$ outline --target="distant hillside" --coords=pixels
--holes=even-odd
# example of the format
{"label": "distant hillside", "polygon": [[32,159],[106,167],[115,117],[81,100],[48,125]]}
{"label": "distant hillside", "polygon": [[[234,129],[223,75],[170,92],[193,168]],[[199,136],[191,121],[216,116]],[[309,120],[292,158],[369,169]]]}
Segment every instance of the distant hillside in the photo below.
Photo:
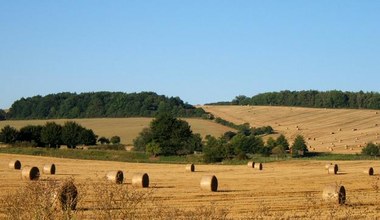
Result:
{"label": "distant hillside", "polygon": [[203,106],[204,109],[212,114],[216,117],[220,117],[236,124],[249,123],[252,127],[271,126],[277,132],[285,135],[291,143],[295,137],[300,134],[304,136],[309,147],[309,151],[321,152],[330,151],[340,153],[360,153],[363,146],[370,142],[380,143],[380,110],[335,109],[306,108],[296,107],[251,106],[225,106]]}
{"label": "distant hillside", "polygon": [[205,114],[204,110],[185,103],[179,97],[168,97],[151,92],[132,93],[112,92],[95,92],[91,93],[83,93],[79,94],[73,93],[64,93],[52,94],[45,96],[36,96],[28,98],[23,98],[14,102],[6,115],[6,119],[39,119],[62,118],[90,118],[113,117],[151,117],[163,112],[171,114],[177,117],[200,117]]}
{"label": "distant hillside", "polygon": [[344,92],[335,90],[322,92],[313,90],[305,91],[291,91],[285,90],[287,91],[262,93],[254,96],[250,98],[245,96],[238,96],[230,102],[221,102],[209,104],[210,105],[249,105],[272,106],[295,106],[302,107],[325,108],[337,108],[360,109],[380,109],[380,93],[374,92]]}

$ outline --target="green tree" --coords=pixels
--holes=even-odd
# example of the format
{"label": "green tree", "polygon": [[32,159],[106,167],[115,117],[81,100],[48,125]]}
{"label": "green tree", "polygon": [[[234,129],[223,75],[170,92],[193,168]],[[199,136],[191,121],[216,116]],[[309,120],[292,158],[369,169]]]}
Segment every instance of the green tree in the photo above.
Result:
{"label": "green tree", "polygon": [[81,145],[82,144],[83,144],[87,146],[94,145],[96,145],[97,137],[97,136],[93,131],[92,129],[83,129],[80,134]]}
{"label": "green tree", "polygon": [[206,138],[206,142],[204,146],[203,147],[203,158],[206,163],[208,163],[221,162],[226,156],[224,148],[220,141],[221,140],[217,140],[215,137],[209,136]]}
{"label": "green tree", "polygon": [[32,146],[43,146],[43,144],[41,140],[41,134],[43,127],[44,126],[36,125],[28,125],[26,126],[21,128],[19,134],[19,140],[21,141],[25,141],[30,142],[34,145]]}
{"label": "green tree", "polygon": [[289,144],[285,136],[281,134],[276,140],[276,145],[282,146],[284,149],[285,150],[289,150]]}
{"label": "green tree", "polygon": [[19,132],[15,128],[8,125],[7,125],[1,129],[0,136],[0,141],[7,144],[15,143],[18,139]]}
{"label": "green tree", "polygon": [[121,140],[122,139],[118,136],[113,136],[112,138],[111,136],[110,142],[113,144],[120,144]]}
{"label": "green tree", "polygon": [[302,156],[304,153],[308,151],[306,143],[303,136],[298,134],[294,141],[291,148],[292,154],[292,156],[299,157],[297,156]]}
{"label": "green tree", "polygon": [[194,146],[198,145],[197,141],[201,141],[197,138],[195,138],[190,128],[189,124],[185,121],[175,118],[168,114],[163,114],[158,116],[151,122],[150,127],[152,134],[152,141],[158,143],[161,147],[161,153],[164,155],[169,155],[184,154],[193,153],[194,149]]}
{"label": "green tree", "polygon": [[0,109],[0,121],[5,120],[6,120],[6,112],[2,109]]}
{"label": "green tree", "polygon": [[272,138],[274,137],[269,137],[267,140],[266,147],[267,147],[271,150],[275,147],[277,146],[277,142]]}
{"label": "green tree", "polygon": [[264,144],[262,138],[254,136],[255,135],[246,136],[241,133],[239,133],[233,137],[230,142],[231,146],[234,148],[235,155],[238,155],[242,160],[246,155],[247,154],[254,154],[259,152],[260,148],[264,147]]}
{"label": "green tree", "polygon": [[134,150],[139,151],[145,151],[146,149],[146,145],[152,141],[153,140],[153,136],[152,132],[150,128],[145,128],[138,134],[140,135],[133,140],[134,146]]}
{"label": "green tree", "polygon": [[146,152],[151,155],[155,157],[161,153],[161,148],[159,144],[154,142],[151,142],[147,144],[146,147]]}
{"label": "green tree", "polygon": [[107,138],[102,136],[102,137],[99,138],[98,141],[100,143],[103,145],[104,144],[109,144],[110,142],[111,141]]}
{"label": "green tree", "polygon": [[380,146],[378,145],[376,145],[372,143],[368,143],[362,150],[362,154],[372,156],[380,156]]}
{"label": "green tree", "polygon": [[81,143],[81,134],[84,129],[82,126],[77,123],[73,121],[67,121],[62,128],[62,138],[63,144],[66,144],[68,148],[76,148],[77,145]]}
{"label": "green tree", "polygon": [[62,143],[61,135],[62,133],[62,126],[53,122],[47,122],[41,131],[41,141],[46,144],[50,146],[48,147],[54,148],[59,147]]}

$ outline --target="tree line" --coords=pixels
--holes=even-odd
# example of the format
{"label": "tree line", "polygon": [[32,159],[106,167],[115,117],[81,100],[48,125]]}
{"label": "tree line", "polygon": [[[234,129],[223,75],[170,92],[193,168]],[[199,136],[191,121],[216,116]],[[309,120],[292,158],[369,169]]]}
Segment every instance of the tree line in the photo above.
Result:
{"label": "tree line", "polygon": [[261,93],[252,97],[248,97],[243,95],[238,96],[230,102],[224,102],[212,103],[209,105],[250,105],[295,106],[303,107],[326,108],[338,108],[361,109],[380,109],[380,93],[374,92],[365,92],[361,91],[357,92],[345,92],[336,90],[326,91],[318,91],[314,90],[302,91],[294,91],[284,90],[286,91]]}
{"label": "tree line", "polygon": [[73,121],[67,121],[63,126],[58,124],[54,122],[47,122],[44,126],[38,125],[29,125],[22,127],[19,131],[15,128],[8,125],[2,128],[0,132],[0,142],[8,144],[14,144],[20,142],[24,145],[27,143],[32,146],[37,147],[43,147],[58,148],[62,145],[67,145],[68,148],[75,148],[79,145],[95,145],[97,141],[97,135],[90,129],[85,128]]}
{"label": "tree line", "polygon": [[[185,155],[192,154],[196,151],[203,152],[203,158],[205,162],[219,162],[226,159],[247,159],[249,155],[260,154],[267,156],[274,154],[280,156],[284,156],[289,150],[289,143],[283,134],[276,139],[269,137],[265,143],[262,138],[262,131],[269,129],[265,126],[261,128],[251,128],[248,123],[241,126],[236,132],[228,131],[218,138],[208,135],[203,141],[199,134],[193,134],[189,124],[185,121],[178,119],[166,114],[157,116],[152,122],[149,127],[142,130],[139,135],[134,141],[134,149],[137,151],[143,151],[153,156],[166,155]],[[307,149],[305,141],[302,136],[298,136],[295,140],[292,149],[292,156],[301,156]]]}
{"label": "tree line", "polygon": [[14,102],[7,113],[0,109],[0,119],[40,119],[63,118],[87,118],[110,117],[153,117],[161,113],[167,113],[177,117],[201,117],[207,114],[204,110],[193,106],[184,102],[178,97],[167,97],[163,95],[158,95],[153,92],[130,93],[114,92],[101,92],[83,93],[79,94],[66,92],[66,93],[51,94],[44,96],[35,96],[27,98],[22,98]]}

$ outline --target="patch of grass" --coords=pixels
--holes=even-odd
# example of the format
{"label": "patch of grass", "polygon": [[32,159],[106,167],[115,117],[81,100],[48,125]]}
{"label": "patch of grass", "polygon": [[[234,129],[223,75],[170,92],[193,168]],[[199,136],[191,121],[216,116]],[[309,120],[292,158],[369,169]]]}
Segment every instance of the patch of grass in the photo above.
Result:
{"label": "patch of grass", "polygon": [[19,154],[39,156],[56,157],[61,158],[80,159],[93,160],[116,161],[125,162],[158,163],[202,163],[202,155],[173,156],[162,156],[155,158],[151,158],[143,152],[134,152],[118,150],[99,150],[93,149],[89,150],[73,149],[60,149],[44,148],[22,147],[10,147],[8,148],[0,148],[0,153]]}

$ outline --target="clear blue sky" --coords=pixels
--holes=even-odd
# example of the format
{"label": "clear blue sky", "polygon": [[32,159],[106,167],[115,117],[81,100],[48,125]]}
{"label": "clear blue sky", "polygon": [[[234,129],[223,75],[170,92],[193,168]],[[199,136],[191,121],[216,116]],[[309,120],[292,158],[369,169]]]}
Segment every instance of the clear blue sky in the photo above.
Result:
{"label": "clear blue sky", "polygon": [[320,0],[316,1],[294,0],[263,0],[227,1],[217,0],[159,1],[153,0],[89,1],[10,0],[0,2],[0,108],[8,108],[16,99],[65,91],[74,92],[113,91],[131,92],[150,91],[169,96],[178,96],[190,104],[199,104],[233,99],[237,95],[251,96],[262,92],[286,90],[319,90],[380,91],[380,0]]}

